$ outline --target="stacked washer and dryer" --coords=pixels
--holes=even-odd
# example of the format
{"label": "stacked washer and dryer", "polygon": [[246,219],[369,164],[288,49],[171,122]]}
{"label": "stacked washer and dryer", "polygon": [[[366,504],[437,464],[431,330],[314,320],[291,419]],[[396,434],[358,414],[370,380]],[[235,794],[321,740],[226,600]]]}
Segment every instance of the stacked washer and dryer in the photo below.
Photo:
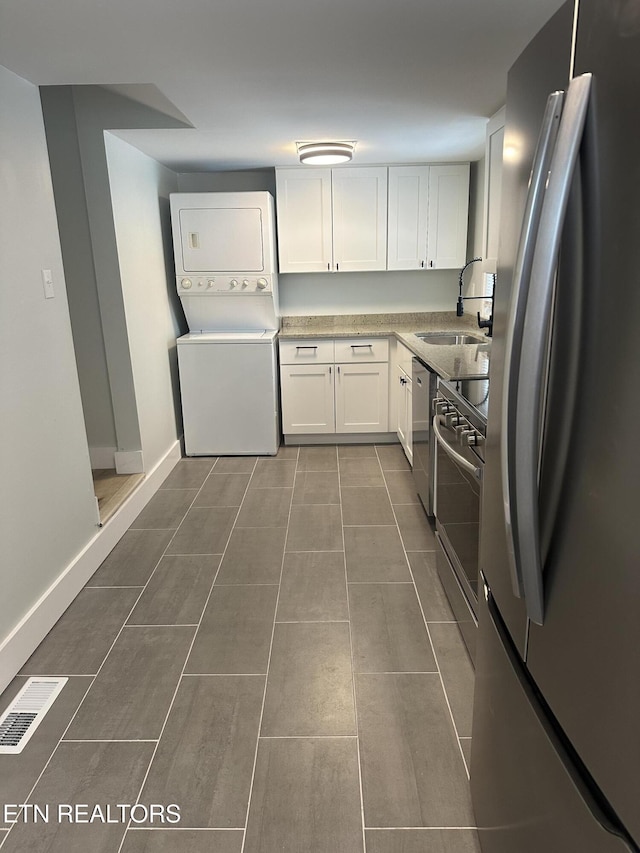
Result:
{"label": "stacked washer and dryer", "polygon": [[280,437],[278,405],[277,335],[279,326],[273,198],[266,192],[247,193],[179,193],[170,196],[177,289],[190,331],[177,340],[177,345],[186,455],[275,455]]}

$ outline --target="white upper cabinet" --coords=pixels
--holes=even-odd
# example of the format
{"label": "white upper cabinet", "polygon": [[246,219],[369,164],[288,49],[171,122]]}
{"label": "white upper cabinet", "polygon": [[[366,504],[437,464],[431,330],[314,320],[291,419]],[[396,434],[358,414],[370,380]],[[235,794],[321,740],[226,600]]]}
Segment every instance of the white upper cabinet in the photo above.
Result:
{"label": "white upper cabinet", "polygon": [[434,165],[429,167],[429,204],[427,238],[427,266],[434,269],[458,268],[464,265],[466,258],[466,251],[468,219],[469,181],[469,163],[458,165]]}
{"label": "white upper cabinet", "polygon": [[330,271],[333,267],[332,204],[331,169],[307,168],[303,169],[276,169],[277,214],[279,265],[279,272],[300,273]]}
{"label": "white upper cabinet", "polygon": [[336,271],[365,271],[386,270],[387,231],[387,168],[344,167],[332,170],[333,218],[333,256]]}
{"label": "white upper cabinet", "polygon": [[398,166],[276,169],[277,206],[280,273],[369,271],[380,270],[412,270],[424,268],[460,268],[466,260],[469,181],[469,164],[453,165],[428,165]]}
{"label": "white upper cabinet", "polygon": [[497,272],[498,243],[500,226],[500,215],[505,112],[504,106],[489,121],[487,125],[485,160],[484,217],[483,244],[483,256],[485,260],[485,272]]}
{"label": "white upper cabinet", "polygon": [[388,270],[411,270],[425,268],[427,260],[427,232],[429,189],[429,166],[390,166],[388,177]]}

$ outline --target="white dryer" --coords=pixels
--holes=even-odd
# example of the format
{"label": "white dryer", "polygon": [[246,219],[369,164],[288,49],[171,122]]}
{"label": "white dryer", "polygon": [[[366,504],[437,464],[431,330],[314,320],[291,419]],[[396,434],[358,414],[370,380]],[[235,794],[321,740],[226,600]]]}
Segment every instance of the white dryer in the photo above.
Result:
{"label": "white dryer", "polygon": [[186,454],[191,455],[274,455],[279,447],[277,332],[279,327],[273,198],[267,193],[200,193],[174,194],[170,196],[177,288],[191,332],[177,339],[177,343]]}

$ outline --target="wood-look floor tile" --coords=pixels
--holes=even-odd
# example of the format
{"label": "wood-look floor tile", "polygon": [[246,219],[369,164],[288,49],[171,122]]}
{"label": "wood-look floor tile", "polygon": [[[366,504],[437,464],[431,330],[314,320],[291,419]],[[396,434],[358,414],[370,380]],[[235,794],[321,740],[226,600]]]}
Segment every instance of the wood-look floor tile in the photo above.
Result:
{"label": "wood-look floor tile", "polygon": [[338,475],[337,471],[323,472],[307,472],[303,471],[296,474],[295,485],[293,496],[293,505],[340,504],[340,495]]}
{"label": "wood-look floor tile", "polygon": [[394,830],[366,830],[366,845],[367,853],[430,853],[481,853],[477,832],[471,829],[398,829]]}
{"label": "wood-look floor tile", "polygon": [[341,456],[339,461],[340,479],[341,487],[357,487],[384,486],[384,481],[379,463],[376,457],[355,457],[353,458]]}
{"label": "wood-look floor tile", "polygon": [[87,695],[65,737],[69,739],[152,739],[158,737],[185,662],[195,629],[191,627],[154,627],[125,628],[116,642],[99,674]]}
{"label": "wood-look floor tile", "polygon": [[265,736],[286,736],[355,735],[355,722],[352,687],[349,627],[347,623],[276,623],[267,686],[261,734]]}
{"label": "wood-look floor tile", "polygon": [[276,620],[281,621],[316,621],[345,620],[349,618],[343,553],[338,552],[303,552],[299,553],[287,553],[285,557]]}
{"label": "wood-look floor tile", "polygon": [[457,624],[453,623],[435,623],[430,625],[430,632],[438,663],[459,737],[471,737],[475,672]]}
{"label": "wood-look floor tile", "polygon": [[195,507],[190,509],[167,550],[167,554],[179,555],[200,554],[223,554],[238,511],[236,507]]}
{"label": "wood-look floor tile", "polygon": [[244,831],[205,830],[157,829],[148,830],[141,829],[128,829],[121,853],[241,853]]}
{"label": "wood-look floor tile", "polygon": [[140,593],[140,589],[84,588],[23,667],[21,673],[29,675],[91,675],[97,672],[109,651],[112,644],[127,618]]}
{"label": "wood-look floor tile", "polygon": [[277,585],[219,586],[215,585],[202,618],[186,668],[186,672],[198,674],[246,674],[266,673],[278,590]]}
{"label": "wood-look floor tile", "polygon": [[218,473],[214,471],[207,479],[194,502],[194,507],[239,507],[244,497],[251,475],[247,473]]}
{"label": "wood-look floor tile", "polygon": [[271,459],[259,459],[257,463],[250,482],[250,488],[289,487],[293,487],[296,468],[296,460],[290,459],[281,459],[273,458]]}
{"label": "wood-look floor tile", "polygon": [[418,504],[419,500],[417,492],[414,484],[412,471],[385,471],[384,477],[391,500],[392,504]]}
{"label": "wood-look floor tile", "polygon": [[206,457],[204,458],[184,458],[179,461],[163,482],[160,489],[200,489],[213,467],[216,461],[216,457]]}
{"label": "wood-look floor tile", "polygon": [[197,489],[166,489],[157,491],[131,525],[131,529],[176,529],[180,524],[197,494]]}
{"label": "wood-look floor tile", "polygon": [[390,444],[388,445],[376,445],[376,451],[383,471],[402,470],[411,470],[411,467],[400,444]]}
{"label": "wood-look floor tile", "polygon": [[367,445],[348,444],[337,446],[339,460],[351,458],[368,458],[366,457],[376,458],[376,450],[374,445]]}
{"label": "wood-look floor tile", "polygon": [[356,675],[356,686],[365,819],[365,825],[375,827],[466,827],[474,825],[468,780],[438,674],[391,674],[387,675]]}
{"label": "wood-look floor tile", "polygon": [[[55,749],[63,733],[89,687],[91,683],[91,678],[75,676],[69,679],[38,727],[19,754],[0,754],[0,804],[20,804],[25,802],[28,795]],[[26,682],[28,678],[17,676],[0,697],[0,715]],[[0,826],[8,824],[3,824],[4,810],[0,808]]]}
{"label": "wood-look floor tile", "polygon": [[343,550],[342,528],[340,507],[335,505],[304,505],[302,506],[292,506],[286,545],[286,551],[332,551]]}
{"label": "wood-look floor tile", "polygon": [[293,488],[270,488],[249,490],[245,498],[236,522],[236,528],[257,527],[286,527],[288,523]]}
{"label": "wood-look floor tile", "polygon": [[424,551],[435,550],[436,546],[434,531],[421,504],[410,505],[395,505],[395,511],[397,522],[406,551]]}
{"label": "wood-look floor tile", "polygon": [[231,535],[215,585],[228,584],[278,583],[280,578],[286,533],[286,527],[260,527],[256,528],[235,528]]}
{"label": "wood-look floor tile", "polygon": [[255,467],[257,457],[253,456],[241,456],[237,457],[219,457],[213,469],[216,474],[229,473],[252,473]]}
{"label": "wood-look floor tile", "polygon": [[356,672],[437,672],[437,668],[413,584],[354,584],[349,586],[349,595],[353,644],[353,659]]}
{"label": "wood-look floor tile", "polygon": [[319,472],[334,471],[338,471],[337,458],[337,451],[335,446],[305,446],[299,448],[298,464],[297,471],[302,471]]}
{"label": "wood-look floor tile", "polygon": [[185,625],[198,623],[203,610],[220,562],[220,556],[203,555],[193,556],[171,556],[163,557],[128,620],[129,625]]}
{"label": "wood-look floor tile", "polygon": [[404,550],[396,525],[384,526],[353,526],[344,528],[345,552],[348,582],[411,582],[411,576],[408,568]]}
{"label": "wood-look floor tile", "polygon": [[284,851],[312,853],[363,853],[356,739],[301,739],[260,740],[244,853],[280,853]]}
{"label": "wood-look floor tile", "polygon": [[454,617],[443,587],[438,575],[435,550],[424,552],[408,552],[408,557],[418,594],[427,622],[454,622]]}
{"label": "wood-look floor tile", "polygon": [[264,690],[264,676],[190,676],[182,679],[141,796],[141,802],[162,803],[176,803],[181,805],[181,827],[241,827],[245,824]]}
{"label": "wood-look floor tile", "polygon": [[86,585],[90,587],[103,586],[144,586],[147,582],[174,534],[174,530],[130,530],[126,532]]}
{"label": "wood-look floor tile", "polygon": [[391,525],[396,523],[386,488],[382,487],[364,487],[360,488],[348,487],[341,488],[344,525]]}
{"label": "wood-look floor tile", "polygon": [[[92,853],[115,853],[126,830],[126,819],[121,822],[116,817],[120,815],[119,804],[134,804],[154,749],[153,743],[63,743],[58,748],[35,788],[30,801],[39,804],[52,804],[49,822],[17,823],[9,834],[2,848],[3,853],[46,853],[72,853],[88,851]],[[85,815],[88,822],[95,804],[102,807],[105,820],[81,823],[57,819],[57,804],[88,805]],[[110,806],[116,822],[107,823],[106,806]]]}

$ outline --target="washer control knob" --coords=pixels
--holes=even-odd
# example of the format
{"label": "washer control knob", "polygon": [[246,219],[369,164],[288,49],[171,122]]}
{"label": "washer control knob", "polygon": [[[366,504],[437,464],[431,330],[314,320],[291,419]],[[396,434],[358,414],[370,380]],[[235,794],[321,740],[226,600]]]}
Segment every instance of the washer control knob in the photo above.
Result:
{"label": "washer control knob", "polygon": [[182,289],[189,289],[192,287],[192,283],[190,279],[186,278],[181,280],[180,284]]}
{"label": "washer control knob", "polygon": [[268,287],[268,281],[264,278],[258,278],[257,283],[257,289],[262,290],[263,290]]}
{"label": "washer control knob", "polygon": [[231,279],[229,285],[231,289],[233,289],[237,286],[238,282],[236,279]]}

